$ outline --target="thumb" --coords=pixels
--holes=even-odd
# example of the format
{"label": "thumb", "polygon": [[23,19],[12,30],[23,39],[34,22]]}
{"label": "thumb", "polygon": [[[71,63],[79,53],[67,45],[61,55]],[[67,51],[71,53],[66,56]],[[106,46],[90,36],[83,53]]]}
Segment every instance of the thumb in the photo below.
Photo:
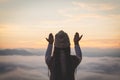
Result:
{"label": "thumb", "polygon": [[79,38],[80,41],[81,39],[83,35],[82,34]]}
{"label": "thumb", "polygon": [[49,43],[49,39],[47,38],[46,39]]}

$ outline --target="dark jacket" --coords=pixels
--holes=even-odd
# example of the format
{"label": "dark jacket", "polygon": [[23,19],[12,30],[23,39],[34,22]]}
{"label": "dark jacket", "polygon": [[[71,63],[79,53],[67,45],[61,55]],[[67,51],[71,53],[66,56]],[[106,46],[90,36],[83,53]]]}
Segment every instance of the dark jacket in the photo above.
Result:
{"label": "dark jacket", "polygon": [[71,63],[70,62],[70,67],[69,71],[65,77],[62,77],[62,74],[60,74],[60,70],[57,69],[57,73],[55,73],[54,68],[54,59],[52,56],[51,59],[50,58],[49,62],[47,62],[48,67],[50,71],[50,80],[75,80],[75,75],[74,77],[75,70],[81,61],[77,56],[74,56],[70,55],[70,59]]}

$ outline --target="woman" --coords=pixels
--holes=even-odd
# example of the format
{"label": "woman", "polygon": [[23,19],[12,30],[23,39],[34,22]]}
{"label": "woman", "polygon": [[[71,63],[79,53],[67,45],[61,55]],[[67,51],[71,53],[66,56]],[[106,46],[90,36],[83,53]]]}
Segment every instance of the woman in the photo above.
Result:
{"label": "woman", "polygon": [[[48,44],[49,42],[48,46],[45,56],[45,60],[48,67],[50,71],[50,80],[75,80],[74,74],[75,70],[80,62],[81,62],[82,58],[82,55],[81,50],[79,44],[80,39],[81,40],[82,36],[83,35],[79,36],[79,33],[76,33],[74,37],[74,42],[76,55],[74,55],[74,56],[69,53],[71,53],[70,50],[70,43],[68,35],[63,31],[59,31],[55,36],[55,43],[54,40],[52,33],[50,33],[48,38],[45,39],[48,41]],[[52,55],[53,41],[54,43],[54,50]]]}

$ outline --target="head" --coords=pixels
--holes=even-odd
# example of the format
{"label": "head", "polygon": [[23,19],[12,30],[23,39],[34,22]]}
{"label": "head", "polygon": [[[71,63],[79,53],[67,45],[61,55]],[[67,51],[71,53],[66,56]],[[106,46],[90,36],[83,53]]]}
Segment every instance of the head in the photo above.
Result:
{"label": "head", "polygon": [[[58,32],[55,36],[55,40],[54,47],[55,47],[54,50],[54,54],[60,54],[61,53],[61,54],[64,53],[66,55],[70,55],[70,41],[68,36],[67,33],[62,30]],[[62,53],[60,52],[62,51]]]}
{"label": "head", "polygon": [[65,48],[70,47],[70,41],[68,36],[66,32],[65,34],[65,32],[61,30],[61,31],[58,32],[55,36],[55,45],[54,43],[55,47],[60,48]]}

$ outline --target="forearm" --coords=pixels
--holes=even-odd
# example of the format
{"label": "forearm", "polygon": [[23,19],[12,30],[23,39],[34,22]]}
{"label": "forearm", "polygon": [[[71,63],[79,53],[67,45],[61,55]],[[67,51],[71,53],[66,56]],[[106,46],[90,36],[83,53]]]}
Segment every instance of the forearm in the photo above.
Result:
{"label": "forearm", "polygon": [[50,60],[52,52],[52,49],[53,45],[52,44],[48,44],[47,51],[46,49],[45,60],[47,60],[45,61]]}
{"label": "forearm", "polygon": [[82,59],[82,54],[81,49],[79,44],[75,44],[75,51],[77,56]]}

